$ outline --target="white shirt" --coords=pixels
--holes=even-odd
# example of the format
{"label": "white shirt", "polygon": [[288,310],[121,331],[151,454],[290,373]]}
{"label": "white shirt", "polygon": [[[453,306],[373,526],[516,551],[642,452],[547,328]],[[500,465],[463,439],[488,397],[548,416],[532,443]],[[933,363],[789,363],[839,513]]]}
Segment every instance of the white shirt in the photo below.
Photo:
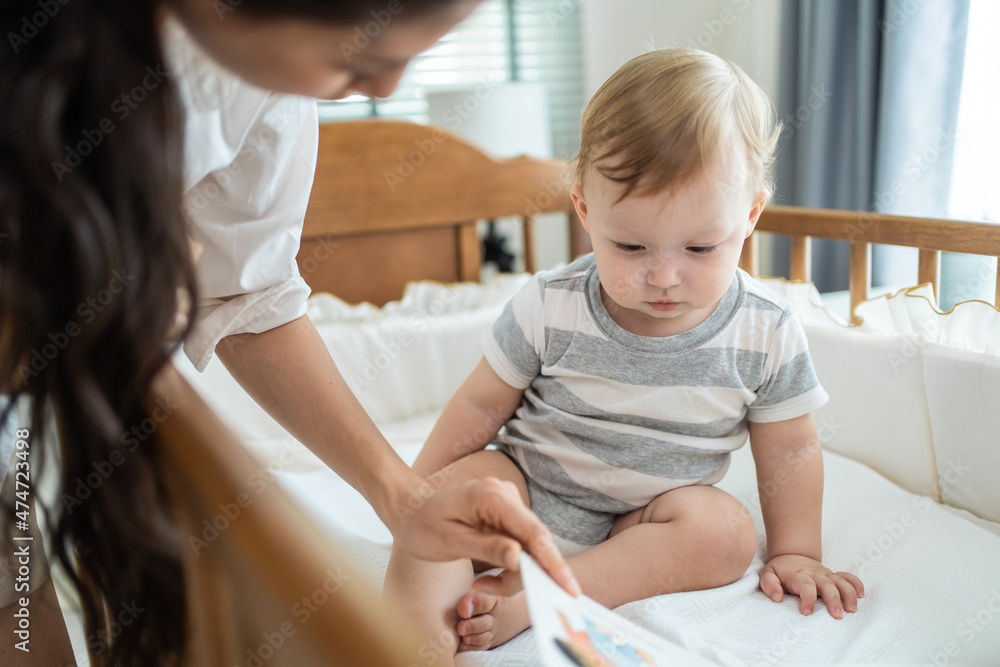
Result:
{"label": "white shirt", "polygon": [[196,265],[201,297],[195,327],[184,344],[185,353],[199,370],[205,369],[222,337],[241,333],[261,333],[303,316],[310,290],[299,274],[296,262],[304,217],[316,167],[318,140],[318,119],[315,99],[275,93],[250,85],[217,64],[191,39],[178,20],[172,17],[165,21],[161,34],[167,67],[179,90],[185,110],[184,187],[182,209],[189,226],[189,237],[204,249]]}

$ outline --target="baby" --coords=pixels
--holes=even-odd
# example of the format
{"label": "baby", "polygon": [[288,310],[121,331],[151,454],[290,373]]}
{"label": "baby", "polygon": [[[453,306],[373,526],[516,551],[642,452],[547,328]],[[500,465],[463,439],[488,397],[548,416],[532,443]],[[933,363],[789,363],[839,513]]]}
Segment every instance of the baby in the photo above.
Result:
{"label": "baby", "polygon": [[[864,586],[852,573],[832,572],[821,563],[822,460],[810,412],[828,400],[812,368],[804,334],[784,301],[737,267],[744,241],[751,234],[771,192],[767,174],[778,135],[768,97],[737,67],[705,52],[666,48],[630,60],[604,84],[586,108],[571,194],[594,251],[561,269],[540,272],[516,295],[484,338],[485,356],[445,409],[413,468],[443,486],[489,476],[510,481],[550,530],[586,594],[610,608],[654,595],[722,586],[742,578],[754,558],[757,542],[754,524],[740,501],[713,486],[725,476],[732,453],[749,439],[760,488],[768,548],[759,587],[776,602],[787,591],[800,597],[800,612],[810,614],[819,597],[835,619],[855,610]],[[433,653],[448,665],[455,651],[493,648],[529,627],[524,592],[505,598],[487,587],[470,590],[477,564],[467,561],[427,564],[394,547],[385,586],[437,642]]]}

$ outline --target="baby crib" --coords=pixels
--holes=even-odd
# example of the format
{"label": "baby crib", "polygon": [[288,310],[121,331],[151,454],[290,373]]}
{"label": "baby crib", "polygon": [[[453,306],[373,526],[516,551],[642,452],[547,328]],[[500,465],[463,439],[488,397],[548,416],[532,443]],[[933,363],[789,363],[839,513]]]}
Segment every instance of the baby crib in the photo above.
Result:
{"label": "baby crib", "polygon": [[[993,663],[1000,659],[1000,463],[1000,410],[1000,312],[985,302],[962,304],[946,315],[937,311],[934,296],[941,250],[1000,256],[1000,227],[978,223],[772,206],[762,216],[756,230],[791,235],[791,280],[767,282],[794,303],[830,401],[816,416],[825,458],[824,561],[830,568],[854,571],[869,590],[857,613],[837,622],[823,612],[801,617],[794,597],[772,604],[756,587],[764,546],[754,473],[747,446],[734,454],[732,468],[720,486],[744,502],[757,522],[761,543],[757,559],[741,580],[719,589],[657,597],[625,605],[618,612],[696,654],[726,665],[883,662],[924,664]],[[443,404],[479,358],[478,337],[525,278],[516,276],[481,285],[477,220],[519,216],[525,228],[525,267],[533,271],[532,228],[543,213],[569,212],[569,245],[574,256],[589,249],[563,183],[566,165],[557,160],[495,160],[444,129],[380,120],[322,125],[318,168],[299,257],[299,267],[314,291],[308,312],[360,400],[404,459],[412,461]],[[164,424],[164,457],[180,531],[201,536],[207,525],[218,524],[210,548],[186,555],[192,634],[187,665],[431,665],[437,660],[432,647],[412,637],[405,621],[378,602],[391,537],[364,500],[253,404],[216,360],[200,375],[178,358],[178,370],[164,372],[157,390],[184,406]],[[830,314],[809,282],[810,238],[833,238],[851,242],[850,324]],[[871,245],[877,242],[918,248],[921,286],[869,301]],[[460,655],[460,665],[538,665],[530,630],[495,651]],[[276,482],[245,508],[238,505],[250,476],[263,471]],[[741,266],[756,275],[757,232],[746,245]],[[312,595],[325,600],[303,621],[295,606]],[[233,503],[240,513],[223,524]]]}

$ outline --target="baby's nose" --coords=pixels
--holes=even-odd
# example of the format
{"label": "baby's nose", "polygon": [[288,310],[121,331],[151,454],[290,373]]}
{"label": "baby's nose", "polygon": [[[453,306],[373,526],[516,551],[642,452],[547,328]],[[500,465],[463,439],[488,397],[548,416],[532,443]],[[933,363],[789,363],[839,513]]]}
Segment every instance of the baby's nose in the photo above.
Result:
{"label": "baby's nose", "polygon": [[652,258],[647,268],[647,282],[652,286],[666,288],[677,285],[681,282],[680,272],[678,263],[669,258]]}

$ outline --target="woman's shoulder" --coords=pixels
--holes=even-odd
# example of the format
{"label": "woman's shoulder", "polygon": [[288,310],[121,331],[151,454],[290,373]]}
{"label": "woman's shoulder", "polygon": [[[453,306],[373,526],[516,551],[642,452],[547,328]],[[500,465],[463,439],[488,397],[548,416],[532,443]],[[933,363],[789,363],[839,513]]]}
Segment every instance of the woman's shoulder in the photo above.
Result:
{"label": "woman's shoulder", "polygon": [[[278,150],[274,137],[275,133],[309,128],[316,134],[315,101],[307,98],[271,92],[248,83],[213,60],[195,41],[176,17],[168,16],[161,27],[161,39],[166,69],[176,85],[184,113],[185,149],[185,190],[191,188],[207,175],[232,164],[243,151],[252,149],[256,152]],[[297,132],[281,138],[285,141],[297,141]]]}
{"label": "woman's shoulder", "polygon": [[223,109],[232,102],[236,92],[242,82],[237,76],[216,63],[196,42],[177,18],[168,14],[160,28],[161,46],[167,71],[177,88],[186,109],[190,111],[203,112]]}

